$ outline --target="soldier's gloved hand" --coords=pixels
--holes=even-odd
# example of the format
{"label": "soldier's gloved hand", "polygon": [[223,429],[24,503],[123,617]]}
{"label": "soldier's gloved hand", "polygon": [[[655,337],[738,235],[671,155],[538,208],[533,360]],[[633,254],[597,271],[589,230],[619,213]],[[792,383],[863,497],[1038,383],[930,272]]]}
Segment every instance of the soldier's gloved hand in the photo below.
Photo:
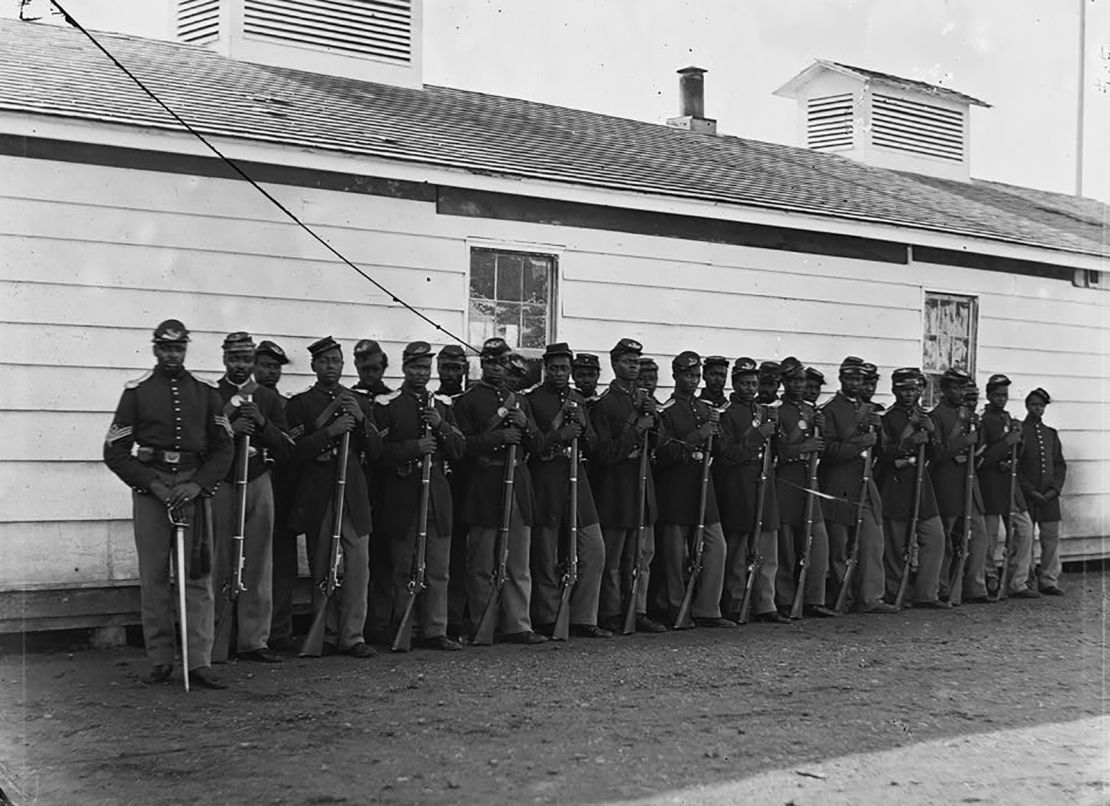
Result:
{"label": "soldier's gloved hand", "polygon": [[642,434],[652,428],[654,424],[654,417],[650,415],[645,415],[640,417],[636,420],[635,427],[638,433]]}
{"label": "soldier's gloved hand", "polygon": [[430,407],[422,411],[423,420],[433,429],[438,429],[443,422],[443,418],[434,407]]}
{"label": "soldier's gloved hand", "polygon": [[200,485],[191,481],[187,481],[175,485],[170,490],[167,502],[171,507],[178,507],[190,502],[198,497],[202,491]]}
{"label": "soldier's gloved hand", "polygon": [[1016,431],[1009,431],[1005,437],[1005,442],[1007,446],[1012,447],[1021,443],[1022,441],[1022,436],[1020,432]]}
{"label": "soldier's gloved hand", "polygon": [[436,439],[432,436],[427,436],[417,439],[419,453],[422,455],[433,454],[436,449]]}
{"label": "soldier's gloved hand", "polygon": [[519,429],[523,429],[527,423],[527,418],[523,411],[519,409],[511,409],[507,417],[507,418],[511,425]]}
{"label": "soldier's gloved hand", "polygon": [[231,425],[233,434],[237,437],[243,435],[253,435],[255,431],[255,424],[253,420],[245,416],[241,416],[232,421]]}
{"label": "soldier's gloved hand", "polygon": [[327,431],[330,437],[337,437],[354,429],[356,424],[355,418],[349,414],[343,414],[338,417],[328,426]]}
{"label": "soldier's gloved hand", "polygon": [[170,499],[170,487],[161,480],[156,478],[148,485],[148,491],[164,503],[169,503]]}
{"label": "soldier's gloved hand", "polygon": [[501,443],[512,445],[519,444],[521,441],[521,431],[517,427],[502,429],[498,432]]}
{"label": "soldier's gloved hand", "polygon": [[911,440],[914,445],[928,444],[931,435],[926,431],[915,431],[912,436]]}
{"label": "soldier's gloved hand", "polygon": [[936,428],[935,424],[932,418],[926,415],[921,418],[920,426],[923,430],[931,434],[935,432]]}
{"label": "soldier's gloved hand", "polygon": [[717,425],[711,422],[708,422],[699,427],[694,433],[694,439],[692,441],[702,446],[710,436],[716,435],[717,431]]}
{"label": "soldier's gloved hand", "polygon": [[361,424],[364,418],[363,412],[357,401],[352,394],[345,392],[338,397],[340,408],[346,415],[350,415],[356,423]]}
{"label": "soldier's gloved hand", "polygon": [[577,437],[581,436],[583,429],[577,422],[572,421],[559,429],[559,440],[562,442],[568,442]]}
{"label": "soldier's gloved hand", "polygon": [[881,427],[881,417],[877,412],[871,411],[865,419],[865,427],[877,430]]}
{"label": "soldier's gloved hand", "polygon": [[823,412],[819,410],[817,410],[814,415],[813,421],[816,428],[823,430],[826,428],[826,418]]}
{"label": "soldier's gloved hand", "polygon": [[877,442],[877,435],[872,432],[868,432],[857,437],[855,441],[862,447],[866,448],[874,446]]}
{"label": "soldier's gloved hand", "polygon": [[658,410],[657,404],[653,398],[645,394],[642,399],[640,409],[643,414],[654,416]]}
{"label": "soldier's gloved hand", "polygon": [[767,439],[773,435],[777,427],[776,423],[773,421],[769,421],[761,424],[757,430],[762,438]]}
{"label": "soldier's gloved hand", "polygon": [[979,435],[978,431],[973,431],[965,435],[965,445],[974,445],[978,443],[979,439]]}
{"label": "soldier's gloved hand", "polygon": [[264,426],[265,420],[256,403],[252,402],[244,402],[239,406],[240,419],[246,418],[253,422],[256,426]]}

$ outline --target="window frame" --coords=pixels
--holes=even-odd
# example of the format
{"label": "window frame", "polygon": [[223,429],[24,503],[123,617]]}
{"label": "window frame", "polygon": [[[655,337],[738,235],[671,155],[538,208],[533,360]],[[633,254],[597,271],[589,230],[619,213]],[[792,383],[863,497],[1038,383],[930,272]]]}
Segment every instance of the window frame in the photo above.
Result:
{"label": "window frame", "polygon": [[927,305],[930,299],[965,301],[970,303],[968,343],[968,362],[967,371],[972,378],[976,378],[980,300],[979,295],[958,291],[928,289],[923,287],[921,297],[920,356],[922,371],[926,378],[926,386],[921,402],[924,407],[931,408],[939,402],[939,379],[943,371],[937,372],[925,369],[925,349],[928,335],[926,331],[927,319]]}

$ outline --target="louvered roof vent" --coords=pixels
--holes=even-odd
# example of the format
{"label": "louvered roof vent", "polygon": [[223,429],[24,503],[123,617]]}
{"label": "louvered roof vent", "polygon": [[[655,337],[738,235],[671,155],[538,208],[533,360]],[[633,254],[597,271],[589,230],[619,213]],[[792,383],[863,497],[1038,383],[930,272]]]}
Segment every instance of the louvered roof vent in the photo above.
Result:
{"label": "louvered roof vent", "polygon": [[835,153],[875,165],[925,174],[965,180],[970,178],[969,158],[970,106],[989,107],[985,102],[947,88],[833,62],[819,60],[777,90],[774,94],[797,99],[799,107],[799,124],[803,140],[810,149]]}
{"label": "louvered roof vent", "polygon": [[176,0],[173,30],[180,41],[208,45],[224,55],[245,61],[278,66],[291,66],[314,72],[414,87],[421,86],[421,36],[423,0]]}

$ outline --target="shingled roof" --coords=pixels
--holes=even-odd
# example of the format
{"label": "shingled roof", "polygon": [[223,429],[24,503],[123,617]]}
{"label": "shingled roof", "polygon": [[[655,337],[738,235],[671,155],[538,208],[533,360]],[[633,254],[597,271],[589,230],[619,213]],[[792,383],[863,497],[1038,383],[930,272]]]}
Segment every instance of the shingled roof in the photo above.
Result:
{"label": "shingled roof", "polygon": [[[230,60],[202,47],[103,33],[97,37],[122,62],[199,131],[209,134],[520,178],[528,178],[641,193],[895,225],[1091,255],[1107,255],[1109,206],[1093,200],[984,181],[965,183],[878,168],[833,155],[730,136],[705,136],[660,125],[510,98],[435,86],[411,89]],[[176,123],[77,31],[65,27],[0,20],[0,110],[175,130]]]}

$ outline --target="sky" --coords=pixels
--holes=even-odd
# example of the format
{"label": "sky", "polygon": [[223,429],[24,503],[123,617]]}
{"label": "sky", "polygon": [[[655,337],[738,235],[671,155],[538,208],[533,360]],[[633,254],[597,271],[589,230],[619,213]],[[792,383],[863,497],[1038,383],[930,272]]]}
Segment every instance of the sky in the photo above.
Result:
{"label": "sky", "polygon": [[[819,57],[948,86],[992,104],[990,109],[972,107],[971,176],[1067,193],[1076,192],[1081,4],[1086,3],[1083,194],[1110,201],[1110,0],[426,0],[424,8],[424,82],[510,96],[653,122],[678,114],[678,69],[692,64],[706,69],[706,115],[717,119],[719,133],[800,146],[795,101],[774,96],[774,90]],[[170,0],[62,0],[68,10],[88,27],[169,39]],[[0,14],[16,16],[19,0],[1,0]],[[32,0],[31,9],[44,12],[47,0]]]}

